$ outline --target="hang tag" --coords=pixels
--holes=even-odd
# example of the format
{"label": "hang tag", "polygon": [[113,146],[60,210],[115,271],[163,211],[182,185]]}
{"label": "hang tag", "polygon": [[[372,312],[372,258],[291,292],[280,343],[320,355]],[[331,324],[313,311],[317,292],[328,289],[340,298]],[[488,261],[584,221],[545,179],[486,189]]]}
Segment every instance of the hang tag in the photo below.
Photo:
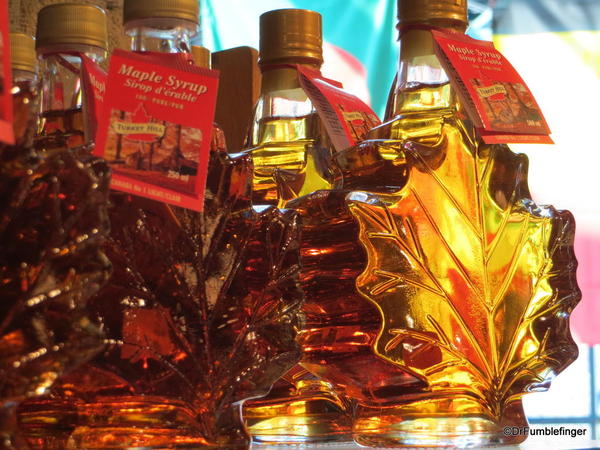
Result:
{"label": "hang tag", "polygon": [[336,151],[344,150],[365,139],[369,130],[382,122],[369,106],[357,97],[343,90],[341,83],[323,77],[319,72],[299,66],[295,66],[298,72],[300,84],[314,105],[327,131]]}
{"label": "hang tag", "polygon": [[118,190],[197,211],[203,211],[205,185],[218,86],[218,72],[198,67],[170,55],[144,54],[115,50],[111,58],[104,107],[100,120],[95,153],[109,161],[113,170],[112,188]]}
{"label": "hang tag", "polygon": [[106,90],[107,73],[97,64],[92,60],[84,55],[82,55],[81,76],[81,80],[83,92],[83,109],[85,116],[85,130],[86,142],[96,142],[98,125],[101,120],[101,115],[104,110],[104,102]]}
{"label": "hang tag", "polygon": [[0,141],[12,145],[16,142],[13,129],[12,88],[12,73],[10,51],[10,43],[8,13],[8,2],[3,2],[0,6]]}
{"label": "hang tag", "polygon": [[432,30],[431,32],[437,44],[436,51],[452,83],[468,113],[478,129],[484,142],[489,144],[504,143],[553,143],[549,136],[550,130],[539,107],[527,85],[511,64],[494,46],[492,42],[476,40],[462,34]]}

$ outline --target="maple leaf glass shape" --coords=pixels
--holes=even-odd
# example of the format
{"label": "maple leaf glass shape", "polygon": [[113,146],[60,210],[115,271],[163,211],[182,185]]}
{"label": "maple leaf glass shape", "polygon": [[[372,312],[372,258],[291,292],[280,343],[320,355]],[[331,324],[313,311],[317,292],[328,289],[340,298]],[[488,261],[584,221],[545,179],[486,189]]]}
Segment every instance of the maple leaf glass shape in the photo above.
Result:
{"label": "maple leaf glass shape", "polygon": [[358,408],[354,431],[357,441],[368,446],[395,443],[445,444],[522,441],[526,436],[503,436],[503,426],[527,426],[521,402],[524,393],[545,390],[555,376],[575,359],[578,351],[569,333],[569,315],[581,296],[575,280],[576,261],[573,253],[574,221],[570,213],[533,203],[527,185],[527,157],[512,153],[507,146],[481,144],[474,129],[449,109],[445,115],[420,113],[418,120],[405,119],[414,134],[420,126],[423,135],[438,136],[428,145],[412,141],[367,141],[363,146],[385,148],[406,158],[409,179],[403,188],[393,193],[354,191],[347,196],[348,207],[360,225],[360,239],[368,255],[368,265],[356,281],[357,290],[380,311],[382,322],[374,347],[377,354],[423,382],[422,387],[408,390],[403,401],[385,408],[364,404]]}
{"label": "maple leaf glass shape", "polygon": [[114,206],[110,212],[113,229],[106,249],[116,273],[90,305],[108,337],[106,351],[81,368],[68,375],[45,399],[29,403],[20,410],[20,421],[31,447],[110,448],[136,447],[157,448],[246,448],[250,442],[241,422],[241,401],[268,393],[271,385],[298,361],[300,352],[295,340],[301,322],[300,310],[302,297],[298,284],[299,257],[296,215],[276,208],[252,209],[250,202],[251,164],[246,156],[232,157],[214,148],[210,160],[204,213],[197,213],[115,192],[111,196]]}
{"label": "maple leaf glass shape", "polygon": [[103,347],[103,337],[98,328],[90,321],[86,304],[110,276],[111,265],[101,249],[110,227],[107,212],[110,170],[104,161],[91,156],[86,147],[34,150],[32,133],[35,129],[34,113],[37,103],[34,87],[28,82],[20,82],[13,86],[15,119],[16,146],[0,146],[0,417],[0,448],[23,448],[23,443],[10,441],[16,427],[10,413],[18,403],[28,397],[44,394],[62,373],[89,359]]}

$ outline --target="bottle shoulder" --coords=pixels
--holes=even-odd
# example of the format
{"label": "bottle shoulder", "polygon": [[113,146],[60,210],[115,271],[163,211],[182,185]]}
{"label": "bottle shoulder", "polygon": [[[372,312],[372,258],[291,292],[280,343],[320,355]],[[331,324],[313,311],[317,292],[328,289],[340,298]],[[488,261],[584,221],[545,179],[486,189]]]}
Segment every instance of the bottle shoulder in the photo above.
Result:
{"label": "bottle shoulder", "polygon": [[420,141],[428,142],[435,141],[440,134],[443,124],[450,121],[462,119],[456,108],[439,108],[421,111],[410,111],[397,115],[371,130],[368,134],[366,140],[394,140],[403,141],[416,139]]}
{"label": "bottle shoulder", "polygon": [[289,98],[282,102],[280,98],[269,103],[269,97],[263,96],[258,102],[245,145],[246,151],[252,158],[254,167],[253,187],[255,204],[277,204],[283,207],[287,201],[320,189],[327,189],[331,187],[332,174],[331,161],[334,150],[324,125],[311,102],[294,103]]}
{"label": "bottle shoulder", "polygon": [[[483,158],[490,153],[501,155],[515,155],[508,146],[503,144],[485,144],[474,124],[458,104],[457,107],[433,109],[425,111],[411,111],[401,114],[371,130],[367,139],[353,147],[335,154],[335,163],[342,178],[336,180],[336,185],[345,189],[381,192],[399,192],[410,179],[409,168],[423,168],[424,160],[433,165],[445,159],[448,153],[459,147],[476,160]],[[522,160],[527,158],[523,155],[519,155]]]}

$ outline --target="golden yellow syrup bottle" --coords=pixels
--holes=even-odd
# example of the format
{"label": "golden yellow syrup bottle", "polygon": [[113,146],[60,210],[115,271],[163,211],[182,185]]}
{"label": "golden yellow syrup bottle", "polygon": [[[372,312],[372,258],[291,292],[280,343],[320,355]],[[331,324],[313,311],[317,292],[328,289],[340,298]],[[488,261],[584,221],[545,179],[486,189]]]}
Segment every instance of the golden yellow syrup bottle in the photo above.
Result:
{"label": "golden yellow syrup bottle", "polygon": [[108,45],[107,24],[106,13],[101,9],[92,5],[81,5],[66,3],[46,6],[39,11],[36,35],[36,49],[40,64],[41,87],[40,92],[40,116],[35,146],[42,148],[66,147],[73,148],[87,143],[84,135],[85,127],[82,109],[83,99],[82,85],[80,75],[81,55],[85,55],[99,64],[106,58]]}
{"label": "golden yellow syrup bottle", "polygon": [[[397,81],[385,123],[371,131],[366,142],[336,156],[344,177],[343,188],[355,190],[346,197],[346,206],[359,228],[359,235],[368,263],[356,280],[356,290],[380,312],[380,327],[372,348],[381,359],[419,380],[402,391],[373,390],[359,399],[352,431],[357,442],[369,446],[473,446],[524,441],[527,422],[522,405],[523,394],[547,389],[551,380],[577,357],[577,348],[570,337],[568,316],[581,297],[574,274],[577,264],[573,251],[574,221],[569,212],[534,204],[527,186],[527,158],[513,153],[506,145],[486,145],[462,106],[436,53],[430,27],[460,33],[467,27],[467,0],[399,0],[400,60]],[[365,188],[363,177],[392,172],[394,162],[403,181],[385,186],[385,177]],[[333,356],[317,359],[318,354],[306,357],[315,365],[337,364]],[[369,377],[385,385],[387,374],[373,370]],[[310,257],[303,263],[310,268]]]}
{"label": "golden yellow syrup bottle", "polygon": [[[253,201],[254,206],[267,205],[286,206],[287,202],[318,190],[331,188],[333,180],[330,161],[334,150],[315,108],[299,84],[297,70],[286,65],[299,64],[318,71],[323,61],[321,16],[312,10],[284,9],[264,13],[260,19],[260,50],[259,63],[263,74],[261,91],[247,139],[245,152],[252,156],[254,166]],[[274,385],[269,395],[263,399],[246,402],[244,406],[244,418],[255,442],[274,443],[301,443],[342,441],[351,439],[350,402],[333,391],[331,385],[310,373],[299,365]]]}

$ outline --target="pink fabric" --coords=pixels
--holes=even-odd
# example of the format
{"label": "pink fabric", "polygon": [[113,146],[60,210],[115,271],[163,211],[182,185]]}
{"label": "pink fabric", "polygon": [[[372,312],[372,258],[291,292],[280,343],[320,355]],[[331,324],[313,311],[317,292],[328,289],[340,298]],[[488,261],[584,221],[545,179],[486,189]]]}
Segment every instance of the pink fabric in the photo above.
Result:
{"label": "pink fabric", "polygon": [[579,265],[577,274],[578,282],[583,294],[581,302],[575,309],[571,317],[571,329],[575,339],[579,342],[591,345],[600,344],[600,236],[596,236],[578,231],[576,235],[575,250]]}

